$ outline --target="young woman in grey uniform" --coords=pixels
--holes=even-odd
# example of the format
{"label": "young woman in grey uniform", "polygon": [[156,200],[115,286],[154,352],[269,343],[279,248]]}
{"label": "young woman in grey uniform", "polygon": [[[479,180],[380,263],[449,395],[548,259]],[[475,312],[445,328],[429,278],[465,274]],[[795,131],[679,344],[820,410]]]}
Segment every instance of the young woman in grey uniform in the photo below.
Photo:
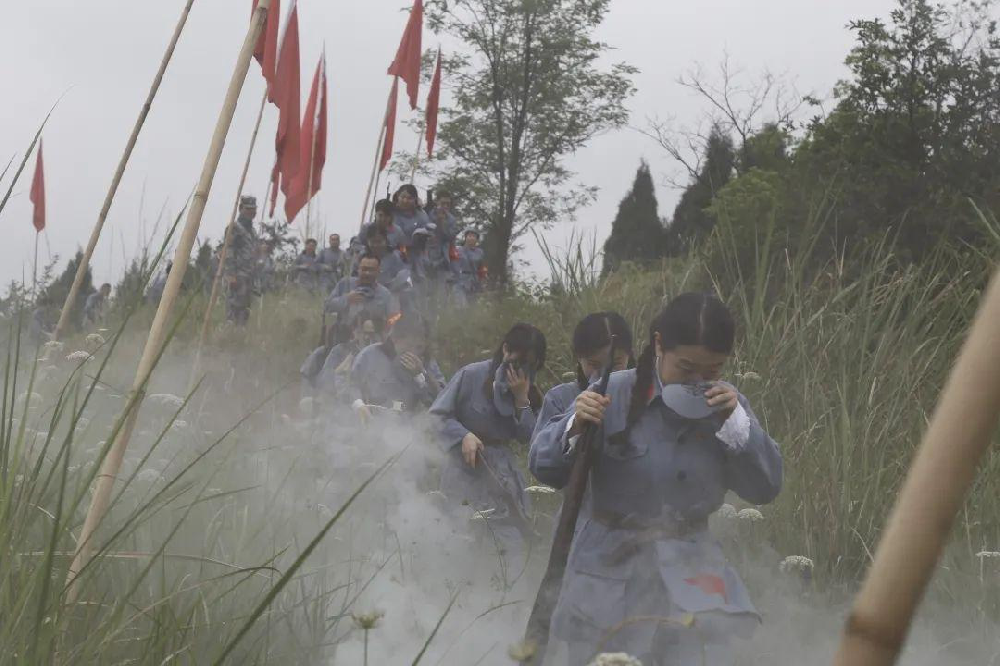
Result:
{"label": "young woman in grey uniform", "polygon": [[577,362],[576,371],[576,380],[555,386],[546,393],[542,407],[537,418],[534,437],[553,421],[557,421],[572,409],[577,396],[591,385],[597,383],[609,361],[611,342],[608,331],[616,337],[616,352],[612,367],[615,372],[634,367],[633,337],[629,325],[621,315],[615,312],[600,312],[587,315],[575,326],[572,339],[572,353]]}
{"label": "young woman in grey uniform", "polygon": [[770,503],[780,491],[783,465],[778,447],[762,428],[746,400],[734,387],[718,380],[734,346],[734,321],[725,306],[712,295],[689,293],[675,298],[651,324],[650,339],[635,369],[613,374],[606,397],[586,390],[576,400],[574,409],[533,440],[531,470],[543,482],[561,488],[567,481],[578,437],[588,425],[598,427],[599,453],[590,477],[592,512],[577,530],[552,624],[552,637],[569,643],[570,665],[587,663],[596,650],[629,652],[648,666],[716,666],[732,663],[729,641],[734,635],[747,639],[760,619],[738,574],[728,564],[719,545],[707,531],[707,521],[730,490],[752,504]]}
{"label": "young woman in grey uniform", "polygon": [[543,367],[546,353],[546,338],[537,328],[519,322],[508,331],[492,359],[467,365],[457,372],[432,405],[430,413],[440,420],[439,437],[447,456],[442,472],[440,489],[457,511],[477,512],[486,517],[492,544],[500,552],[502,569],[518,573],[513,564],[523,557],[529,512],[525,481],[508,442],[529,443],[542,397],[534,382],[537,371]]}

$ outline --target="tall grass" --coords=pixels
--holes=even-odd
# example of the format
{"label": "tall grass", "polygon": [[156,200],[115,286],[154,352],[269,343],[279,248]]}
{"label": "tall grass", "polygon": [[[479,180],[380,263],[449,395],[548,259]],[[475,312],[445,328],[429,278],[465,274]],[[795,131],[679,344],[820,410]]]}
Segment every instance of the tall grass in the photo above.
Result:
{"label": "tall grass", "polygon": [[[62,351],[36,349],[22,337],[23,322],[7,322],[0,410],[0,663],[330,663],[361,633],[350,627],[350,616],[382,580],[414,586],[413,552],[384,519],[389,494],[367,499],[354,493],[382,462],[366,458],[333,480],[355,442],[323,439],[295,417],[299,395],[287,387],[319,334],[319,297],[289,289],[256,301],[246,329],[225,326],[220,303],[216,330],[199,387],[186,394],[190,355],[197,338],[197,316],[178,320],[170,347],[154,376],[93,562],[82,573],[80,603],[64,604],[65,577],[95,475],[113,434],[152,309],[135,300],[101,346],[71,337]],[[447,372],[490,353],[505,325],[530,320],[547,332],[550,354],[542,386],[560,383],[574,368],[569,349],[572,326],[585,312],[617,309],[631,322],[641,345],[650,319],[666,298],[689,289],[717,289],[742,323],[738,348],[728,371],[780,444],[786,461],[786,487],[752,534],[763,552],[806,555],[816,563],[816,587],[830,592],[850,588],[864,569],[1000,246],[943,250],[919,267],[896,262],[889,239],[848,262],[837,255],[818,265],[800,248],[787,252],[766,224],[751,239],[731,232],[723,219],[703,254],[650,268],[627,267],[605,279],[596,279],[597,249],[581,244],[562,259],[549,252],[559,289],[519,288],[442,316],[436,335],[439,358]],[[971,601],[970,613],[984,622],[1000,613],[995,573],[976,553],[1000,549],[1000,458],[990,456],[965,508],[932,596]],[[446,621],[455,591],[449,587],[412,622],[416,638],[400,662],[422,657]],[[390,607],[371,648],[402,622]],[[187,307],[198,313],[206,298],[192,289]],[[92,350],[91,361],[65,359],[72,350]],[[996,219],[983,213],[982,222],[1000,240]],[[157,261],[140,271],[145,282]]]}

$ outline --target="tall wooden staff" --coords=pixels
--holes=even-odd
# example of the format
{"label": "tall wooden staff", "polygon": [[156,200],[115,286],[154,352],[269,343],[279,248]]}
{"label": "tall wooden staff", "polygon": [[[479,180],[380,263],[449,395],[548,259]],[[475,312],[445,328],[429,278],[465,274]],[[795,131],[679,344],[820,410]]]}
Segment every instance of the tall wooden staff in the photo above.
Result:
{"label": "tall wooden staff", "polygon": [[148,115],[180,36],[186,23],[194,0],[187,0],[186,4],[172,36],[150,89],[146,100],[140,112],[112,180],[97,221],[93,229],[83,256],[75,273],[74,280],[63,305],[59,319],[53,333],[53,339],[59,339],[69,322],[70,315],[77,298],[117,190],[138,138],[140,132]]}
{"label": "tall wooden staff", "polygon": [[67,602],[74,603],[78,591],[78,574],[88,562],[93,548],[93,536],[107,510],[114,482],[121,465],[145,392],[147,383],[162,349],[168,326],[198,231],[207,200],[255,47],[264,25],[271,0],[260,0],[255,10],[237,61],[217,123],[203,168],[174,257],[173,268],[170,272],[139,363],[132,387],[126,401],[125,411],[117,418],[121,426],[102,464],[92,499],[68,574]]}
{"label": "tall wooden staff", "polygon": [[362,209],[360,227],[362,230],[366,222],[368,207],[368,203],[371,197],[376,178],[379,172],[379,164],[381,157],[383,140],[387,130],[390,109],[392,101],[392,93],[395,87],[390,85],[390,91],[387,97],[385,113],[377,141],[374,162]]}
{"label": "tall wooden staff", "polygon": [[213,279],[209,299],[203,319],[194,361],[189,382],[189,390],[193,387],[199,370],[203,346],[206,342],[214,307],[217,300],[229,248],[232,240],[232,236],[238,216],[240,202],[245,184],[269,91],[266,86],[263,96],[240,179],[230,220],[227,225],[222,249],[219,258],[219,264]]}
{"label": "tall wooden staff", "polygon": [[908,633],[910,624],[950,533],[953,522],[975,477],[979,462],[988,449],[1000,415],[1000,273],[999,269],[994,276],[966,341],[942,393],[926,433],[900,493],[874,560],[848,619],[835,661],[836,666],[887,666],[896,662]]}
{"label": "tall wooden staff", "polygon": [[[534,652],[527,664],[542,664],[545,658],[552,614],[558,599],[575,531],[576,524],[588,483],[590,474],[597,452],[595,440],[599,428],[591,424],[576,443],[578,447],[564,495],[564,499],[546,570],[537,592],[535,602],[529,617],[525,634],[525,643],[534,647]],[[608,330],[611,341],[608,362],[597,391],[602,396],[606,394],[613,366],[618,341],[617,336],[611,335]]]}

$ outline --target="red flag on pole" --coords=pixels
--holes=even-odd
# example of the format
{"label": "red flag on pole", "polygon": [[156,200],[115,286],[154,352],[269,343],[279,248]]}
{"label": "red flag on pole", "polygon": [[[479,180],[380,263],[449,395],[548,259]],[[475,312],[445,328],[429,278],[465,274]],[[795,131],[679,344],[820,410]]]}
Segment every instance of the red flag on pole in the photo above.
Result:
{"label": "red flag on pole", "polygon": [[380,172],[384,170],[391,158],[393,150],[394,134],[396,119],[399,77],[395,77],[390,97],[388,111],[386,117],[386,127],[385,140],[383,146],[379,169]]}
{"label": "red flag on pole", "polygon": [[31,186],[29,200],[34,205],[33,216],[33,224],[37,232],[41,232],[44,228],[46,223],[45,192],[42,142],[40,139],[38,147],[35,170]]}
{"label": "red flag on pole", "polygon": [[415,0],[395,58],[388,70],[388,74],[398,76],[406,82],[407,91],[412,109],[416,109],[419,86],[422,50],[421,46],[423,19],[423,0]]}
{"label": "red flag on pole", "polygon": [[271,87],[271,97],[279,109],[279,119],[275,142],[276,158],[272,176],[272,187],[271,216],[274,211],[279,181],[281,190],[287,197],[290,185],[299,167],[300,137],[300,56],[297,2],[293,0],[280,48],[274,81]]}
{"label": "red flag on pole", "polygon": [[[274,79],[277,57],[280,16],[280,0],[272,0],[268,13],[265,29],[261,35],[255,48],[254,57],[261,64],[263,77],[267,81],[269,89]],[[253,6],[252,13],[256,10],[259,0],[253,0]]]}
{"label": "red flag on pole", "polygon": [[426,136],[427,142],[428,158],[432,157],[437,134],[437,130],[442,72],[442,59],[440,47],[439,48],[435,72],[432,81],[426,108]]}
{"label": "red flag on pole", "polygon": [[327,85],[324,54],[317,65],[310,94],[304,114],[300,135],[300,158],[298,171],[286,196],[285,208],[286,220],[290,223],[320,188],[322,179],[322,170],[325,164],[327,135]]}

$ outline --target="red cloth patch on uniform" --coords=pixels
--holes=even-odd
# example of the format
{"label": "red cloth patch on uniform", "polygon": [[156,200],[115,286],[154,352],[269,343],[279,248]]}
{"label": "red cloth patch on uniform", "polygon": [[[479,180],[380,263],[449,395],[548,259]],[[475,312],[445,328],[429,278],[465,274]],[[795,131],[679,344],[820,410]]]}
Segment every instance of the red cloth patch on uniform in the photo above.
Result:
{"label": "red cloth patch on uniform", "polygon": [[711,595],[718,595],[722,597],[725,603],[728,603],[728,597],[726,591],[726,586],[724,580],[718,576],[707,574],[701,574],[695,577],[685,579],[684,582],[699,588],[703,593]]}

